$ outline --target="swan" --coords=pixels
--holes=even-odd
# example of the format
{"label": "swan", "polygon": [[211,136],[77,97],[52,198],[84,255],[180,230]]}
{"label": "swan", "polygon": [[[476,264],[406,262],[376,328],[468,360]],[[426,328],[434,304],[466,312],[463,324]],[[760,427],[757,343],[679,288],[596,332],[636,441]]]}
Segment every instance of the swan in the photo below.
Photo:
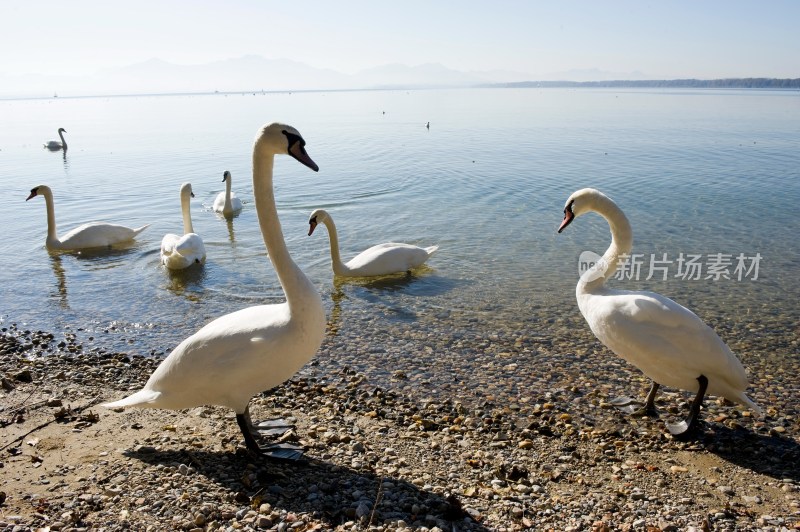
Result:
{"label": "swan", "polygon": [[358,255],[345,264],[341,261],[336,227],[330,214],[322,209],[317,209],[311,213],[309,220],[310,229],[307,235],[311,236],[319,223],[325,224],[328,230],[333,271],[335,275],[352,277],[367,276],[378,276],[408,271],[421,265],[437,250],[439,246],[433,246],[425,248],[403,243],[384,243],[373,246]]}
{"label": "swan", "polygon": [[190,212],[190,200],[194,196],[191,185],[189,182],[182,184],[180,191],[181,208],[182,212],[184,229],[182,236],[174,234],[167,234],[162,238],[160,255],[162,264],[172,270],[184,269],[194,264],[204,264],[207,256],[202,238],[194,232]]}
{"label": "swan", "polygon": [[235,193],[231,192],[231,175],[229,171],[225,171],[223,175],[223,180],[226,184],[226,190],[217,195],[213,204],[213,210],[227,217],[233,216],[242,210],[242,203]]}
{"label": "swan", "polygon": [[44,147],[52,151],[58,151],[62,150],[66,151],[68,147],[63,135],[67,131],[63,128],[58,128],[58,134],[61,140],[61,142],[53,140],[50,141],[46,144],[44,144]]}
{"label": "swan", "polygon": [[253,426],[249,412],[249,402],[253,395],[279,385],[290,378],[311,359],[321,344],[325,334],[326,320],[322,299],[316,288],[292,259],[285,244],[277,214],[272,182],[275,154],[287,154],[317,172],[318,167],[305,151],[305,141],[296,129],[287,125],[273,123],[260,130],[253,147],[253,181],[256,211],[262,236],[270,259],[286,297],[285,303],[253,306],[218,317],[181,342],[158,367],[141,390],[123,399],[104,404],[108,408],[128,407],[159,408],[176,410],[205,405],[217,405],[233,409],[248,450],[255,454],[276,458],[298,458],[300,453],[292,449],[289,453],[258,444],[258,428],[266,425]]}
{"label": "swan", "polygon": [[[720,337],[693,312],[665,296],[653,292],[617,290],[606,287],[604,282],[615,274],[621,256],[630,253],[632,246],[632,229],[626,216],[613,200],[595,189],[587,188],[574,192],[565,203],[563,220],[558,230],[559,234],[576,218],[589,212],[597,212],[609,222],[612,238],[611,245],[596,265],[581,276],[576,288],[577,305],[596,337],[613,352],[638,368],[653,381],[643,408],[635,412],[632,407],[625,409],[629,413],[656,415],[655,397],[660,385],[696,392],[687,420],[667,424],[668,430],[678,438],[689,438],[698,429],[700,408],[705,394],[720,396],[746,406],[760,416],[763,411],[745,394],[749,382],[742,364]],[[612,402],[617,406],[626,406],[634,400],[621,398]]]}
{"label": "swan", "polygon": [[134,229],[115,224],[96,222],[90,222],[82,225],[70,231],[62,237],[57,236],[52,189],[45,185],[40,185],[33,188],[26,200],[27,201],[37,196],[44,196],[47,210],[47,222],[48,228],[46,242],[46,247],[51,250],[77,250],[101,247],[107,247],[134,239],[140,233],[147,228],[150,224]]}

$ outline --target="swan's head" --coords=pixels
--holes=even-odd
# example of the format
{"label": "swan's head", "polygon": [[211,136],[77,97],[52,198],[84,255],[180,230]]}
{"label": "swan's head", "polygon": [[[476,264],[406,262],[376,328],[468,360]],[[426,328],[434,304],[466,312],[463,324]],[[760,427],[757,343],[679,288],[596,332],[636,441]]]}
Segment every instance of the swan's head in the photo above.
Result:
{"label": "swan's head", "polygon": [[66,133],[66,130],[63,128],[59,128],[58,130],[58,134],[59,133],[63,132]]}
{"label": "swan's head", "polygon": [[39,185],[39,186],[32,188],[29,195],[26,199],[27,201],[35,197],[40,195],[44,195],[50,192],[50,188],[44,185]]}
{"label": "swan's head", "polygon": [[321,209],[317,209],[310,214],[309,221],[309,229],[308,236],[312,235],[315,229],[318,224],[323,223],[330,218],[329,214],[325,210]]}
{"label": "swan's head", "polygon": [[223,179],[222,181],[224,182],[229,179],[231,178],[231,176],[230,172],[226,170],[223,174]]}
{"label": "swan's head", "polygon": [[255,150],[266,155],[283,154],[289,155],[308,167],[315,171],[319,170],[318,165],[310,158],[305,149],[305,141],[297,130],[291,126],[279,123],[273,123],[263,127],[256,140]]}
{"label": "swan's head", "polygon": [[564,218],[557,232],[560,233],[576,218],[582,215],[595,210],[598,202],[605,200],[611,201],[606,196],[597,190],[592,188],[585,188],[575,192],[567,199],[564,209]]}
{"label": "swan's head", "polygon": [[183,183],[180,190],[180,194],[182,198],[186,196],[191,197],[195,197],[194,192],[193,194],[191,183],[187,182]]}

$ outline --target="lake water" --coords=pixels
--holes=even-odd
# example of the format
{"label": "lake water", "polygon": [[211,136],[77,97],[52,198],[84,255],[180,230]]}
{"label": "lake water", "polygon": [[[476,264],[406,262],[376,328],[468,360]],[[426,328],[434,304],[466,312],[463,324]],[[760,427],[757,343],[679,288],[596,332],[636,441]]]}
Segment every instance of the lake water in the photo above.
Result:
{"label": "lake water", "polygon": [[[283,231],[292,255],[323,293],[332,324],[331,341],[345,349],[356,334],[363,345],[392,344],[395,330],[467,331],[474,339],[504,331],[547,337],[566,323],[587,334],[573,296],[581,251],[603,252],[610,240],[607,224],[597,216],[583,217],[557,236],[566,198],[576,189],[591,186],[614,198],[630,218],[634,231],[634,253],[643,254],[639,279],[615,281],[615,286],[652,289],[674,298],[715,324],[769,322],[769,328],[797,338],[800,309],[798,229],[800,209],[800,93],[795,91],[544,89],[453,90],[229,94],[0,101],[0,182],[2,186],[0,284],[2,320],[45,331],[80,330],[94,345],[141,354],[162,354],[214,317],[251,305],[282,300],[282,293],[263,246],[252,199],[251,150],[256,130],[266,122],[283,121],[299,128],[320,171],[316,174],[287,157],[277,157],[274,183]],[[337,222],[344,259],[385,240],[441,246],[427,266],[410,276],[374,281],[333,282],[325,228],[308,237],[308,214],[318,206],[327,209]],[[59,233],[91,220],[150,226],[130,247],[109,252],[50,254],[45,248],[45,202],[40,198],[24,201],[31,188],[42,183],[53,188]],[[158,263],[162,235],[182,230],[178,187],[190,180],[196,196],[192,203],[193,227],[205,239],[208,261],[199,271],[172,275]],[[226,169],[233,173],[233,188],[246,203],[242,214],[229,223],[209,210]],[[700,255],[701,279],[682,279],[678,262],[679,256]],[[65,156],[42,148],[64,126],[69,149]],[[728,278],[706,278],[717,253],[729,261]],[[650,254],[668,261],[648,280]],[[422,347],[403,340],[403,350],[424,353]]]}

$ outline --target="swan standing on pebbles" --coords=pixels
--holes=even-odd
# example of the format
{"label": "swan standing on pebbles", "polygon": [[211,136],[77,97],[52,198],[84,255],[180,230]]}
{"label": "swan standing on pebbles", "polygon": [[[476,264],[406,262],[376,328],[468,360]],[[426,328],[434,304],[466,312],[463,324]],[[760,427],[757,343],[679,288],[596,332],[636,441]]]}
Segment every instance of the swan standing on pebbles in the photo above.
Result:
{"label": "swan standing on pebbles", "polygon": [[46,144],[44,144],[44,147],[51,151],[58,151],[62,150],[67,151],[68,147],[63,135],[67,131],[63,128],[58,128],[58,134],[61,140],[61,142],[53,140],[50,141]]}
{"label": "swan standing on pebbles", "polygon": [[226,217],[230,217],[236,214],[242,210],[242,203],[235,193],[231,192],[231,175],[229,171],[225,171],[223,175],[223,180],[226,184],[226,190],[217,195],[213,204],[213,211],[223,214]]}
{"label": "swan standing on pebbles", "polygon": [[60,239],[57,234],[52,191],[47,185],[40,185],[32,189],[26,201],[38,196],[44,196],[47,210],[47,222],[48,228],[46,242],[46,247],[51,250],[78,250],[94,248],[107,247],[131,240],[149,226],[148,224],[136,229],[132,229],[121,225],[99,222],[90,222],[82,225],[70,231]]}
{"label": "swan standing on pebbles", "polygon": [[605,281],[615,274],[621,256],[629,254],[632,248],[632,231],[627,217],[611,199],[595,189],[587,188],[574,192],[566,202],[563,220],[558,230],[559,234],[576,218],[589,212],[597,212],[609,222],[612,238],[611,245],[597,264],[582,275],[576,287],[577,302],[581,312],[598,339],[615,353],[641,370],[652,382],[644,407],[636,412],[631,405],[633,399],[621,398],[611,402],[629,413],[656,415],[655,397],[660,384],[697,393],[687,419],[667,426],[672,435],[681,438],[690,437],[698,428],[700,411],[705,393],[716,395],[747,406],[759,416],[763,412],[745,393],[748,383],[743,365],[716,333],[691,311],[668,298],[654,292],[617,290],[605,287]]}
{"label": "swan standing on pebbles", "polygon": [[194,232],[190,211],[190,200],[194,196],[190,182],[181,185],[180,193],[181,207],[183,219],[184,232],[183,236],[172,234],[165,235],[162,240],[160,254],[162,264],[172,270],[184,269],[194,264],[204,264],[206,257],[206,252],[202,238]]}
{"label": "swan standing on pebbles", "polygon": [[329,234],[332,265],[335,275],[353,277],[386,275],[396,273],[405,272],[421,265],[437,250],[439,246],[433,246],[425,248],[403,243],[387,243],[376,245],[364,251],[345,264],[341,261],[336,227],[330,214],[322,209],[317,209],[311,213],[309,220],[310,228],[308,233],[310,237],[319,223],[325,224]]}
{"label": "swan standing on pebbles", "polygon": [[317,172],[319,168],[306,153],[304,140],[297,130],[287,125],[274,123],[261,129],[253,147],[253,179],[255,206],[264,243],[286,297],[285,303],[249,307],[217,318],[180,343],[154,372],[141,390],[126,398],[102,405],[111,408],[131,406],[147,408],[183,409],[204,405],[218,405],[233,409],[247,447],[253,453],[276,458],[298,458],[302,453],[295,448],[286,449],[278,446],[263,446],[258,443],[259,433],[267,433],[268,424],[252,425],[248,405],[253,395],[279,385],[289,379],[313,357],[324,338],[326,323],[324,306],[316,288],[292,259],[284,242],[273,192],[273,167],[275,154],[287,154]]}

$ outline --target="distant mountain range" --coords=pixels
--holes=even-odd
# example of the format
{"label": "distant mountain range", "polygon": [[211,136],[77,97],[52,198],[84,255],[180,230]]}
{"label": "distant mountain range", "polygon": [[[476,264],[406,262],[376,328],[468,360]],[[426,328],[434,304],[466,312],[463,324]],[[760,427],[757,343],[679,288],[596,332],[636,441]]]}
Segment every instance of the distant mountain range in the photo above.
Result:
{"label": "distant mountain range", "polygon": [[[391,64],[366,69],[354,74],[346,74],[332,70],[316,68],[303,63],[284,59],[269,59],[259,56],[249,55],[242,57],[195,65],[178,65],[155,59],[120,68],[102,70],[91,76],[45,76],[41,75],[9,76],[0,74],[0,97],[49,97],[55,94],[62,96],[171,93],[242,92],[269,91],[471,87],[476,86],[522,87],[533,86],[678,86],[675,81],[649,81],[642,72],[616,73],[594,70],[573,70],[535,77],[525,73],[499,70],[466,72],[454,70],[437,63],[431,63],[414,66]],[[796,88],[798,80],[778,80],[785,83],[781,87]],[[682,82],[699,80],[676,80]]]}

